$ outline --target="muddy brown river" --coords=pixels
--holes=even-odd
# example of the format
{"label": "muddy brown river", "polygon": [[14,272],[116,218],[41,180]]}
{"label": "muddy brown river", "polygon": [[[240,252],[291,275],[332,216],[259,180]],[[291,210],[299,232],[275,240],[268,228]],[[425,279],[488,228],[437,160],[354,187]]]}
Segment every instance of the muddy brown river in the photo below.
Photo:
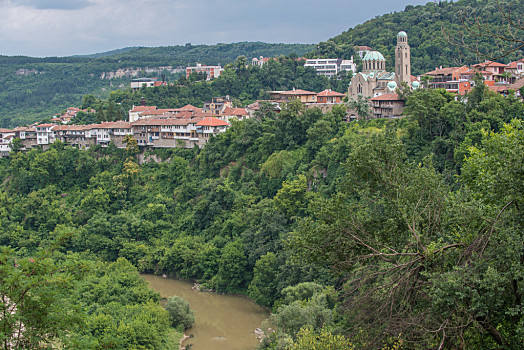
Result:
{"label": "muddy brown river", "polygon": [[160,293],[162,297],[168,297],[176,295],[182,297],[188,301],[195,316],[194,326],[190,329],[186,330],[186,334],[193,334],[193,338],[188,339],[182,344],[186,346],[191,343],[191,350],[254,350],[258,343],[253,332],[269,315],[265,309],[242,297],[200,292],[192,290],[193,284],[189,282],[168,279],[144,273],[143,278],[148,281],[151,288]]}

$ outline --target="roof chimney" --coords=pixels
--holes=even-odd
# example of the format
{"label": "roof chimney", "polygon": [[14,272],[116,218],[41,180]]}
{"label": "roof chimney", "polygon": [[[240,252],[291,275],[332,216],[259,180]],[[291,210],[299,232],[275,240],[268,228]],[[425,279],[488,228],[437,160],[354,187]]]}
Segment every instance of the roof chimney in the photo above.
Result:
{"label": "roof chimney", "polygon": [[142,97],[140,103],[141,106],[146,106],[146,101],[144,97]]}

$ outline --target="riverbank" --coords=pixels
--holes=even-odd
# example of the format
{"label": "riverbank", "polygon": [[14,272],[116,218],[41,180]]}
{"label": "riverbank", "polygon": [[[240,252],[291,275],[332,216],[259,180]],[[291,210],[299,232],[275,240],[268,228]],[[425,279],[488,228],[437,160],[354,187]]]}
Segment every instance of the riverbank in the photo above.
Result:
{"label": "riverbank", "polygon": [[[187,300],[195,316],[195,322],[193,327],[185,332],[193,335],[192,339],[187,336],[180,344],[182,348],[190,344],[192,350],[206,349],[221,350],[238,350],[255,349],[259,342],[253,331],[261,326],[262,322],[269,316],[268,312],[262,307],[242,296],[237,296],[200,292],[193,289],[194,283],[145,274],[141,277],[148,281],[151,288],[160,293],[161,297],[166,298],[176,295]],[[182,338],[182,335],[177,342]]]}

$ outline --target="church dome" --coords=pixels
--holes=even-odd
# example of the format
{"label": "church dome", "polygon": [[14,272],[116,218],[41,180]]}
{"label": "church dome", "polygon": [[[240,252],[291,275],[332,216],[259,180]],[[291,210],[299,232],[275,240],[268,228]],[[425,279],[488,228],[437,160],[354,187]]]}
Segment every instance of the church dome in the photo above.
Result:
{"label": "church dome", "polygon": [[402,37],[407,37],[407,33],[405,31],[401,31],[396,35]]}
{"label": "church dome", "polygon": [[379,52],[377,51],[371,51],[367,53],[363,59],[363,61],[371,61],[375,60],[376,61],[385,61],[385,59],[383,55]]}
{"label": "church dome", "polygon": [[387,86],[390,91],[395,91],[396,87],[397,89],[397,83],[395,81],[391,81],[389,82],[388,82]]}
{"label": "church dome", "polygon": [[412,81],[412,88],[415,90],[419,88],[420,87],[420,83],[418,81],[414,81],[413,83]]}

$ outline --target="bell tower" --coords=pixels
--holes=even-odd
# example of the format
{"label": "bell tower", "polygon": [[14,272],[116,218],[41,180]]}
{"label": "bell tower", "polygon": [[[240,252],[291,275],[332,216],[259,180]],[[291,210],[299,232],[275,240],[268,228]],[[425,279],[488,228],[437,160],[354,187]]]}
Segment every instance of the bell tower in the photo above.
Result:
{"label": "bell tower", "polygon": [[410,52],[410,48],[408,44],[408,38],[406,32],[402,31],[397,34],[397,44],[395,52],[395,70],[397,83],[400,85],[402,82],[406,82],[411,87],[411,73]]}

